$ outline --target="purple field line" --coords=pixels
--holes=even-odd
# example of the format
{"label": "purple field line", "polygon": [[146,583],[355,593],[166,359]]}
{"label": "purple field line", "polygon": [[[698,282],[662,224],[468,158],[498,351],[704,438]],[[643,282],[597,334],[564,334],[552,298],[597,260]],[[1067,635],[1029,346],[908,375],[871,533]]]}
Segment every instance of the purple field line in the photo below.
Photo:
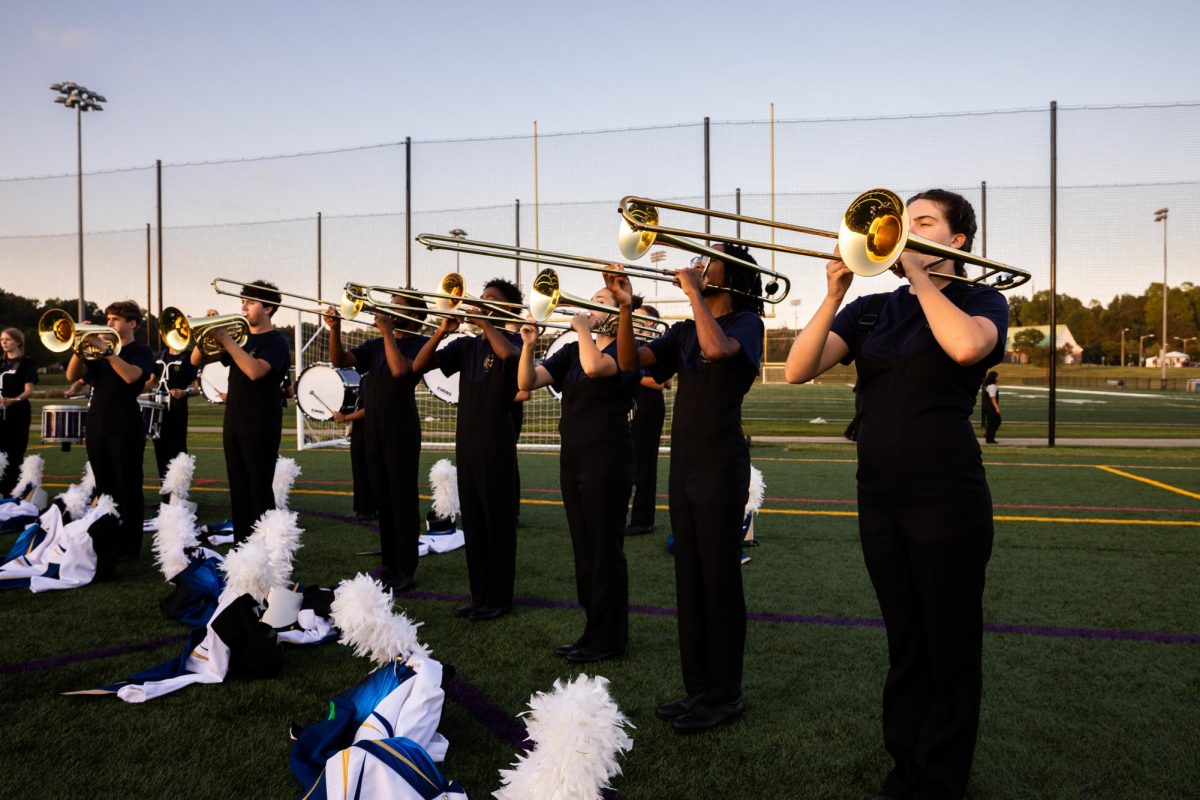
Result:
{"label": "purple field line", "polygon": [[517,751],[524,753],[528,748],[528,741],[525,727],[489,697],[458,674],[445,687],[446,696],[461,707],[494,735]]}
{"label": "purple field line", "polygon": [[17,674],[58,668],[71,664],[91,660],[102,659],[181,643],[188,638],[188,634],[179,634],[143,642],[120,645],[74,654],[67,654],[44,659],[40,659],[12,664],[0,664],[0,674]]}

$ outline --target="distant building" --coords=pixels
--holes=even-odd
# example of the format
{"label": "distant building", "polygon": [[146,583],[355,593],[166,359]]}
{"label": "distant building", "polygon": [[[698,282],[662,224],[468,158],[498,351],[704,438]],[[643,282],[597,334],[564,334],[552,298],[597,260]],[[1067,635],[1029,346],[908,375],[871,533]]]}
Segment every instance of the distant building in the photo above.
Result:
{"label": "distant building", "polygon": [[[1178,368],[1189,366],[1190,358],[1186,353],[1178,351],[1172,351],[1165,354],[1166,362],[1167,367]],[[1157,368],[1160,366],[1159,357],[1157,355],[1145,358],[1144,366]]]}
{"label": "distant building", "polygon": [[[1054,348],[1059,354],[1062,363],[1071,364],[1077,364],[1082,363],[1083,349],[1076,341],[1066,325],[1057,325]],[[1013,344],[1015,336],[1026,330],[1037,330],[1044,335],[1040,346],[1047,346],[1049,337],[1050,328],[1047,324],[1040,326],[1030,326],[1012,327],[1008,329],[1004,360],[1008,363],[1028,363],[1028,355],[1014,351]],[[1069,346],[1069,350],[1064,357],[1064,346]]]}

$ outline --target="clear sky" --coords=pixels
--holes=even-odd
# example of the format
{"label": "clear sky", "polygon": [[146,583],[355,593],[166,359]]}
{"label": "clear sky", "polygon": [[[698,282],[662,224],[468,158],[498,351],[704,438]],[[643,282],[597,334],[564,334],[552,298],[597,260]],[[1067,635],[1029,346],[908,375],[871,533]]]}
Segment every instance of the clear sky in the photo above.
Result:
{"label": "clear sky", "polygon": [[102,91],[112,103],[85,133],[87,169],[301,151],[401,140],[528,133],[533,119],[547,132],[695,120],[762,119],[773,101],[781,117],[861,116],[1045,106],[1052,98],[1067,105],[1200,100],[1199,2],[938,0],[866,4],[858,15],[847,2],[739,2],[479,2],[474,0],[363,2],[280,0],[181,2],[154,0],[107,2],[5,0],[0,9],[0,176],[71,172],[75,134],[68,114],[51,102],[50,82],[72,80]]}
{"label": "clear sky", "polygon": [[[1173,279],[1199,281],[1200,226],[1190,223],[1200,212],[1199,107],[1091,112],[1078,107],[1200,101],[1200,2],[924,2],[870,5],[854,17],[848,4],[776,3],[366,2],[42,2],[5,0],[0,7],[0,178],[74,173],[75,120],[53,101],[49,83],[72,79],[108,96],[107,111],[84,118],[84,171],[313,151],[401,141],[528,136],[536,118],[541,134],[682,123],[692,127],[586,137],[543,137],[539,157],[542,247],[615,259],[614,202],[625,193],[700,199],[699,121],[765,120],[773,101],[780,121],[854,117],[855,121],[777,125],[777,218],[830,228],[857,191],[879,185],[912,192],[935,184],[958,189],[977,203],[980,180],[989,184],[990,257],[1029,268],[1036,280],[1019,293],[1048,288],[1047,119],[1044,112],[875,122],[856,118],[1047,107],[1051,99],[1075,109],[1060,118],[1059,287],[1085,300],[1141,291],[1161,275],[1161,228],[1150,217],[1156,207],[1172,207]],[[312,223],[239,224],[325,215],[325,287],[351,277],[396,285],[403,252],[403,152],[393,147],[332,156],[169,170],[164,178],[167,304],[209,300],[207,280],[222,273],[310,284],[315,262]],[[477,238],[511,241],[514,197],[522,199],[524,244],[532,242],[532,145],[528,139],[414,147],[414,233],[465,227]],[[74,280],[47,282],[75,264],[75,181],[0,181],[0,270],[6,289],[37,297],[74,293]],[[89,295],[145,297],[143,227],[154,215],[153,172],[90,176],[84,184]],[[768,129],[761,126],[714,125],[713,195],[722,208],[741,187],[749,214],[768,215]],[[786,308],[784,317],[808,316],[824,289],[821,270],[784,259],[804,309]],[[451,256],[418,254],[418,287],[455,265]],[[501,269],[462,259],[471,284]],[[594,280],[576,275],[564,281],[571,292],[589,296]],[[891,288],[880,280],[856,283],[853,293]]]}

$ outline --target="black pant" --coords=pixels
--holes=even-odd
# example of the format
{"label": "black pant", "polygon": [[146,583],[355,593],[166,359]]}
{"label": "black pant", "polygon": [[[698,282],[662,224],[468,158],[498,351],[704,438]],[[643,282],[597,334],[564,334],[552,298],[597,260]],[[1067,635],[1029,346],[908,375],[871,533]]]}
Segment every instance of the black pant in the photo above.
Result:
{"label": "black pant", "polygon": [[731,481],[707,481],[675,473],[673,465],[669,504],[674,546],[679,638],[684,687],[689,695],[703,693],[713,703],[729,702],[740,696],[747,620],[740,562],[743,518],[747,495],[745,482],[739,488]]}
{"label": "black pant", "polygon": [[419,425],[414,417],[412,421],[415,429],[403,432],[389,431],[389,425],[381,425],[382,430],[371,429],[369,435],[363,434],[365,452],[371,489],[378,512],[382,564],[388,572],[415,575],[418,563],[418,543],[421,517],[418,492],[419,460],[421,442]]}
{"label": "black pant", "polygon": [[603,651],[624,652],[628,639],[628,570],[623,548],[625,511],[630,489],[628,454],[618,451],[607,458],[594,447],[575,452],[573,448],[563,448],[560,460],[560,485],[573,547],[578,601],[585,611],[586,625],[578,644]]}
{"label": "black pant", "polygon": [[996,435],[1002,421],[1001,415],[992,413],[985,412],[984,416],[985,434],[985,440],[990,443],[994,443]]}
{"label": "black pant", "polygon": [[249,536],[256,521],[264,512],[275,508],[273,481],[281,436],[281,419],[276,415],[265,415],[260,424],[224,425],[223,441],[229,485],[232,521],[236,541],[241,542]]}
{"label": "black pant", "polygon": [[630,525],[641,528],[650,528],[654,526],[659,448],[665,416],[665,405],[662,392],[651,390],[638,390],[637,395],[637,408],[632,424],[632,430],[635,452],[636,473]]}
{"label": "black pant", "polygon": [[160,479],[165,477],[169,463],[178,453],[187,453],[188,408],[186,399],[172,399],[163,414],[159,438],[153,441],[157,468]]}
{"label": "black pant", "polygon": [[884,792],[899,798],[963,798],[972,762],[980,714],[982,637],[982,592],[993,536],[989,496],[976,513],[962,514],[953,528],[923,515],[919,507],[896,513],[895,493],[859,488],[859,525],[864,557],[887,628],[889,670],[884,689],[883,720],[885,744],[896,765],[884,784]]}
{"label": "black pant", "polygon": [[4,413],[4,417],[0,424],[0,451],[8,454],[8,466],[4,474],[0,476],[0,497],[7,497],[17,483],[23,460],[27,451],[31,418],[31,405],[27,401],[7,408]]}
{"label": "black pant", "polygon": [[365,425],[363,421],[355,421],[351,425],[349,434],[353,489],[353,509],[356,515],[369,516],[377,513],[377,506],[374,497],[372,482],[368,465]]}
{"label": "black pant", "polygon": [[98,420],[96,414],[89,415],[86,436],[86,450],[95,477],[97,494],[109,494],[116,503],[120,523],[114,555],[136,558],[140,555],[143,537],[144,500],[143,485],[144,475],[143,460],[146,440],[139,415],[123,415],[123,419]]}
{"label": "black pant", "polygon": [[470,588],[474,606],[506,609],[511,607],[515,583],[516,531],[513,507],[515,473],[513,462],[515,458],[513,445],[493,448],[475,447],[457,450],[460,501]]}

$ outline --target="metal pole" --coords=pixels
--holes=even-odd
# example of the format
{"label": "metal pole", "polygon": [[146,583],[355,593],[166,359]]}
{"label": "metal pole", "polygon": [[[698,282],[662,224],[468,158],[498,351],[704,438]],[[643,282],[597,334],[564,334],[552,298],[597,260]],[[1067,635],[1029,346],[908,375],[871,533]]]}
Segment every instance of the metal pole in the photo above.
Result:
{"label": "metal pole", "polygon": [[[773,101],[770,105],[770,218],[773,222],[776,218],[775,191],[775,122],[774,105]],[[772,272],[776,270],[776,251],[772,248],[770,255]],[[776,228],[772,226],[770,230],[770,241],[773,245],[775,241]]]}
{"label": "metal pole", "polygon": [[1053,447],[1055,443],[1056,423],[1056,393],[1057,365],[1056,272],[1057,156],[1057,102],[1052,100],[1050,107],[1050,244],[1049,265],[1050,275],[1049,298],[1050,355],[1048,405],[1048,446]]}
{"label": "metal pole", "polygon": [[152,314],[151,297],[152,288],[151,283],[152,257],[151,234],[151,224],[146,222],[146,286],[147,292],[146,317],[146,342],[147,346],[153,348],[151,328],[151,318]]}
{"label": "metal pole", "polygon": [[1121,367],[1125,367],[1125,334],[1128,329],[1122,329],[1121,333],[1120,350],[1120,360],[1119,364]]}
{"label": "metal pole", "polygon": [[78,295],[77,319],[81,321],[85,318],[84,279],[84,241],[82,183],[82,160],[81,105],[77,105],[77,199],[78,221]]}
{"label": "metal pole", "polygon": [[[520,248],[520,201],[518,197],[515,201],[515,246]],[[516,284],[520,287],[521,279],[521,262],[518,249],[515,261],[515,276]]]}
{"label": "metal pole", "polygon": [[317,224],[316,228],[317,238],[316,250],[317,270],[317,289],[316,298],[322,299],[322,257],[323,253],[322,238],[322,213],[318,211],[316,220]]}
{"label": "metal pole", "polygon": [[987,224],[988,220],[987,209],[987,185],[986,181],[981,181],[981,215],[982,221],[981,254],[985,259],[987,256]]}
{"label": "metal pole", "polygon": [[1166,364],[1167,341],[1168,301],[1167,268],[1167,216],[1164,212],[1162,221],[1164,226],[1163,245],[1163,281],[1162,314],[1162,340],[1160,344],[1160,389],[1165,391],[1167,387]]}
{"label": "metal pole", "polygon": [[535,242],[535,249],[540,250],[540,207],[539,184],[538,143],[538,138],[537,121],[533,121],[533,153],[534,185],[534,201],[535,205],[534,212]]}
{"label": "metal pole", "polygon": [[[703,153],[704,163],[703,167],[704,171],[704,205],[705,209],[711,209],[710,180],[710,118],[706,116],[704,120]],[[711,217],[705,214],[705,232],[709,234],[711,226]]]}
{"label": "metal pole", "polygon": [[405,137],[405,244],[405,288],[412,288],[412,241],[411,208],[412,185],[411,176],[411,137]]}
{"label": "metal pole", "polygon": [[[741,205],[741,190],[739,186],[735,190],[735,213],[740,216],[742,208]],[[741,238],[741,223],[739,219],[736,223],[736,231],[735,235],[737,238]]]}
{"label": "metal pole", "polygon": [[[162,159],[156,159],[156,211],[157,243],[157,308],[160,319],[163,308],[163,204],[162,181]],[[159,347],[162,347],[161,333],[159,337]]]}

